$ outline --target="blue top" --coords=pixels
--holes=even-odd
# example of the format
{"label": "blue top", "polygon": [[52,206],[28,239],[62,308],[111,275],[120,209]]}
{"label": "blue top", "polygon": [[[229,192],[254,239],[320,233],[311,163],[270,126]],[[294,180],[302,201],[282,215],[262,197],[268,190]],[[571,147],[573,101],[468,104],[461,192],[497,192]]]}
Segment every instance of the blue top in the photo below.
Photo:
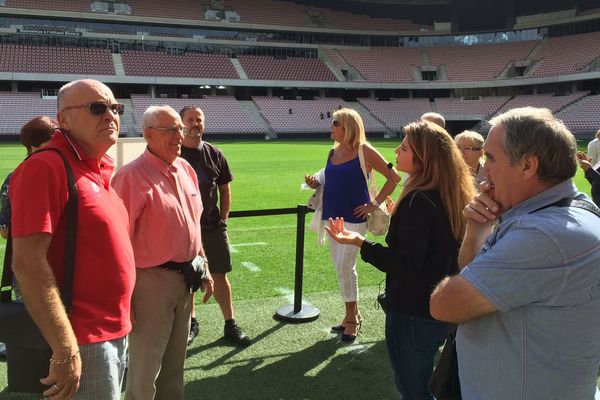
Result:
{"label": "blue top", "polygon": [[346,222],[353,223],[362,223],[366,220],[353,215],[354,210],[357,206],[371,202],[365,178],[361,168],[358,156],[353,159],[338,165],[331,163],[330,159],[333,152],[332,150],[328,157],[327,164],[325,170],[325,185],[323,195],[323,210],[322,219],[327,220],[328,218],[343,217]]}
{"label": "blue top", "polygon": [[500,222],[487,239],[481,251],[460,274],[484,295],[499,311],[460,324],[457,336],[457,348],[462,396],[466,400],[501,400],[594,399],[600,354],[600,224],[597,217],[584,209],[573,207],[550,207],[534,212],[540,208],[565,198],[579,195],[570,178],[520,203],[503,214]]}

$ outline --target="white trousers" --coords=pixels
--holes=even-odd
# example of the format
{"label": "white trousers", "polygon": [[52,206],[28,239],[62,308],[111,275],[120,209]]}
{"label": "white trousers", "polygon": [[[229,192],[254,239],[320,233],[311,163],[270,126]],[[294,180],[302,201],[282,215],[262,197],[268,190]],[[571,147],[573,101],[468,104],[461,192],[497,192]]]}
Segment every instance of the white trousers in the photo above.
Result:
{"label": "white trousers", "polygon": [[[330,251],[333,262],[336,268],[342,298],[345,303],[350,302],[357,302],[359,297],[358,294],[358,277],[356,269],[356,260],[359,248],[353,245],[348,245],[340,244],[328,236]],[[345,222],[345,230],[354,231],[364,235],[366,231],[366,223],[351,223]]]}

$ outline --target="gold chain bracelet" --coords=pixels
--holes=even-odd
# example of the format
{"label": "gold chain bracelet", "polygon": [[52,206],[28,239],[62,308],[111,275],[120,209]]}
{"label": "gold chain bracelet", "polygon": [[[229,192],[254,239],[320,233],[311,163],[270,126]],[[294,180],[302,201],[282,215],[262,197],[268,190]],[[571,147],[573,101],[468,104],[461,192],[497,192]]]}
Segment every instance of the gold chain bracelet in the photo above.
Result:
{"label": "gold chain bracelet", "polygon": [[50,364],[57,365],[65,364],[70,363],[78,354],[79,356],[79,351],[77,351],[67,358],[66,359],[58,360],[51,358],[49,360]]}

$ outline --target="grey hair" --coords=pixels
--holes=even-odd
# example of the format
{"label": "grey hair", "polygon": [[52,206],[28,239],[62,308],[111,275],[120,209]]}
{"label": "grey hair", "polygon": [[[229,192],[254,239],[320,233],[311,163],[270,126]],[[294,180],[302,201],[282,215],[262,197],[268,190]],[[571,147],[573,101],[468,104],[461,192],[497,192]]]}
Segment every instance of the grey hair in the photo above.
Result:
{"label": "grey hair", "polygon": [[465,130],[454,137],[455,142],[458,143],[459,140],[463,138],[470,139],[474,141],[477,145],[481,147],[484,143],[484,139],[482,135],[477,132],[468,130]]}
{"label": "grey hair", "polygon": [[489,123],[494,126],[502,126],[506,131],[503,144],[511,164],[515,164],[526,155],[531,155],[537,157],[539,161],[537,174],[540,180],[550,182],[559,182],[573,177],[577,170],[577,161],[576,154],[577,150],[576,139],[561,120],[557,119],[549,109],[543,108],[525,107],[513,109],[493,118]]}
{"label": "grey hair", "polygon": [[158,106],[154,105],[148,107],[145,111],[142,118],[141,128],[144,135],[146,130],[151,127],[155,126],[157,122],[159,114],[166,112],[170,114],[175,115],[179,118],[179,114],[169,105],[164,105]]}

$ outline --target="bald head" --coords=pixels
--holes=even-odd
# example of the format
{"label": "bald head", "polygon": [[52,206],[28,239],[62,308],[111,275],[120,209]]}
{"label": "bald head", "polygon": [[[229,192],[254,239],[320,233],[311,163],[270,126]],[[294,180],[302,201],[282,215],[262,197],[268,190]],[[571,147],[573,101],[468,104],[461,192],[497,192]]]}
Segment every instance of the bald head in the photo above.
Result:
{"label": "bald head", "polygon": [[421,120],[423,120],[431,122],[443,128],[445,128],[445,119],[441,114],[433,112],[429,112],[427,113],[426,113],[421,116]]}
{"label": "bald head", "polygon": [[123,111],[123,107],[118,105],[110,88],[99,81],[88,79],[71,82],[63,86],[58,93],[58,109],[57,118],[60,128],[77,144],[81,147],[88,157],[99,160],[112,145],[116,142],[120,128],[119,112]]}
{"label": "bald head", "polygon": [[110,88],[101,82],[90,79],[83,79],[70,82],[62,86],[59,91],[57,97],[57,110],[60,112],[64,108],[69,105],[69,100],[74,96],[82,91],[97,90],[105,93],[109,97],[115,98]]}

